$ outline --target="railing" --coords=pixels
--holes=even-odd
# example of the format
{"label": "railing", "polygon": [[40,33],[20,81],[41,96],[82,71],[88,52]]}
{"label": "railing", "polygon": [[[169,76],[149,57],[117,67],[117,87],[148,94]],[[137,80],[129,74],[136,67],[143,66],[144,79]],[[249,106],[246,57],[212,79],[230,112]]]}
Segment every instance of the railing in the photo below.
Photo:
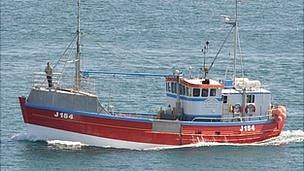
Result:
{"label": "railing", "polygon": [[116,116],[131,117],[141,118],[150,119],[154,119],[158,116],[154,114],[142,113],[125,113],[115,112],[112,114]]}
{"label": "railing", "polygon": [[227,117],[221,117],[215,118],[217,117],[195,117],[191,120],[194,121],[203,121],[201,120],[205,121],[207,120],[211,122],[228,122],[239,121],[237,122],[242,121],[253,121],[260,120],[269,119],[273,118],[272,114],[267,114],[269,115],[252,116],[243,116]]}
{"label": "railing", "polygon": [[[240,117],[242,116],[228,117],[217,117],[219,118],[213,117],[195,117],[190,121],[197,122],[234,122],[251,121],[255,121],[269,119],[273,119],[273,117],[271,113],[270,115],[252,116],[248,116]],[[134,113],[127,113],[113,112],[112,114],[116,116],[127,117],[152,119],[157,119],[157,115],[153,114]]]}
{"label": "railing", "polygon": [[[37,89],[44,88],[57,90],[60,89],[73,89],[74,85],[74,77],[68,77],[70,78],[63,77],[62,73],[53,73],[52,76],[52,85],[50,88],[49,86],[47,78],[45,73],[43,72],[34,72],[33,77],[32,83],[32,87]],[[92,94],[96,94],[95,87],[95,79],[91,78],[89,78],[83,77],[85,78],[81,78],[80,90],[83,92],[91,93]]]}
{"label": "railing", "polygon": [[[34,88],[47,87],[48,87],[48,81],[46,77],[46,74],[43,72],[34,72],[33,77],[32,85]],[[60,85],[59,81],[62,74],[60,73],[53,73],[52,78],[52,83],[54,88],[61,87],[58,85]]]}

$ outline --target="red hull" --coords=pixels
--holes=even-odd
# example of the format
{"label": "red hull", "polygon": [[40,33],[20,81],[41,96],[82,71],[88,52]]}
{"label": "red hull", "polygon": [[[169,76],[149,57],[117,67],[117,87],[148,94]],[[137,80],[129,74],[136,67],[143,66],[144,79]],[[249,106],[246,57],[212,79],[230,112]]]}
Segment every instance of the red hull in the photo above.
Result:
{"label": "red hull", "polygon": [[[149,120],[120,118],[115,116],[92,114],[76,112],[63,113],[67,116],[62,116],[57,113],[63,111],[53,110],[49,108],[36,107],[26,104],[26,100],[24,96],[19,98],[24,121],[26,123],[52,128],[94,136],[119,140],[123,140],[133,142],[169,145],[182,145],[196,143],[201,141],[210,142],[241,143],[251,143],[261,141],[273,137],[278,136],[281,132],[284,126],[285,118],[277,118],[273,120],[252,122],[236,122],[223,123],[223,124],[206,122],[200,123],[198,122],[192,123],[180,121],[175,121],[181,123],[180,132],[162,132],[153,131],[153,121]],[[74,115],[71,117],[68,115],[70,114]]]}

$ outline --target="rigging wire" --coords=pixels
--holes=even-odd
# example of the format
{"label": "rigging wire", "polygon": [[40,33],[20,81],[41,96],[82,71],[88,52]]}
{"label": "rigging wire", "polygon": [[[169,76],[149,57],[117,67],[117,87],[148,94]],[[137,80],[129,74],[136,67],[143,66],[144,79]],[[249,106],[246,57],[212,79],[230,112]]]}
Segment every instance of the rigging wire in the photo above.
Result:
{"label": "rigging wire", "polygon": [[75,34],[75,35],[69,45],[68,45],[63,53],[57,61],[53,66],[54,69],[57,65],[58,65],[60,61],[65,55],[68,50],[69,48],[70,50],[70,47],[75,40],[75,39],[77,36],[77,34]]}
{"label": "rigging wire", "polygon": [[[65,56],[67,52],[68,51],[75,40],[75,39],[77,36],[76,32],[73,38],[67,46],[62,54],[56,62],[54,63],[53,68],[54,69],[55,69],[57,65],[61,62],[63,57],[65,57]],[[61,80],[63,73],[66,63],[64,65],[61,73],[62,73],[60,77],[59,76],[58,81]],[[43,83],[46,82],[47,79],[45,78],[43,82]],[[71,51],[70,54],[71,56]]]}
{"label": "rigging wire", "polygon": [[71,49],[70,47],[71,51],[70,49],[68,56],[67,54],[67,58],[64,62],[62,69],[60,73],[61,73],[60,77],[58,79],[59,82],[63,77],[63,73],[64,74],[67,63],[71,62],[69,61],[72,57],[74,53],[73,52],[74,47],[75,49],[75,45],[74,43]]}
{"label": "rigging wire", "polygon": [[[71,63],[71,60],[73,61],[72,62],[76,61],[74,60],[70,59],[73,57],[74,53],[73,49],[75,49],[75,45],[74,43],[68,55],[67,54],[67,58],[64,62],[64,66],[68,63]],[[62,68],[64,69],[64,67]]]}
{"label": "rigging wire", "polygon": [[230,35],[232,31],[235,26],[232,26],[229,32],[225,38],[225,39],[221,45],[219,50],[218,51],[211,64],[208,70],[210,71],[214,63],[222,49],[225,43],[229,37],[229,35]]}

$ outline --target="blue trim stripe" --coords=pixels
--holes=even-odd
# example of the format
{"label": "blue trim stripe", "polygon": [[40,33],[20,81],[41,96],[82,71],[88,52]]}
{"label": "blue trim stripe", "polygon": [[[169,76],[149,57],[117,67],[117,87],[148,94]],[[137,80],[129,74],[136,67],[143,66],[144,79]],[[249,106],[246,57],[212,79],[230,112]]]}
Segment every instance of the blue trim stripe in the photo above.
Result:
{"label": "blue trim stripe", "polygon": [[199,117],[214,118],[221,118],[222,116],[222,114],[193,114],[185,113],[184,116],[189,117]]}
{"label": "blue trim stripe", "polygon": [[[208,97],[189,97],[181,95],[180,94],[180,99],[188,101],[204,101],[208,99]],[[176,94],[166,93],[166,94],[168,97],[177,98],[177,95]],[[222,98],[215,98],[216,100],[221,101],[222,101]]]}
{"label": "blue trim stripe", "polygon": [[187,121],[183,121],[182,125],[199,126],[234,126],[249,125],[253,125],[268,124],[274,121],[272,120],[265,119],[261,120],[247,121],[237,122],[233,121],[235,122],[199,122]]}
{"label": "blue trim stripe", "polygon": [[105,71],[99,70],[85,70],[80,72],[85,76],[89,76],[91,74],[98,74],[109,75],[113,75],[130,76],[134,76],[151,77],[165,77],[171,75],[169,74],[163,74],[159,73],[161,74],[153,73],[138,73],[120,72]]}

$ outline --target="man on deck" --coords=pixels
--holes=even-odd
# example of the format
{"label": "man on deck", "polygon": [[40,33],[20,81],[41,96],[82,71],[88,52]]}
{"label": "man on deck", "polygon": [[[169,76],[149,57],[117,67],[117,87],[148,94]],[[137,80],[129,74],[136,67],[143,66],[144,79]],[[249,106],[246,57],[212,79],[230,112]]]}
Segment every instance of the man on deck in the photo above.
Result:
{"label": "man on deck", "polygon": [[50,88],[53,87],[52,80],[52,78],[53,70],[50,64],[50,62],[47,62],[47,67],[46,65],[45,71],[48,83],[48,87]]}

